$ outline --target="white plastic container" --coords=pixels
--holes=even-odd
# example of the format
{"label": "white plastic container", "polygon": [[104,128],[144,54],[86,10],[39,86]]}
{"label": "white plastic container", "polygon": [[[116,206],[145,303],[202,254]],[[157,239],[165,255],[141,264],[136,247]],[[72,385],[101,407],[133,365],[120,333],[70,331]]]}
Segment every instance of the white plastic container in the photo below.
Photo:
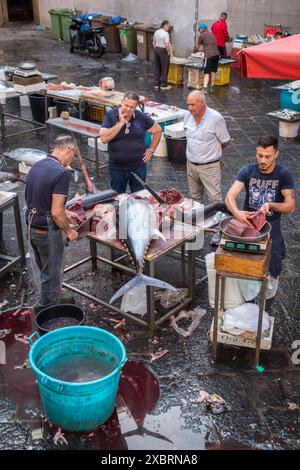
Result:
{"label": "white plastic container", "polygon": [[[97,143],[98,141],[98,148],[99,150],[107,152],[108,144],[101,141],[100,137],[99,136]],[[88,146],[94,148],[95,148],[95,139],[93,138],[88,138]]]}
{"label": "white plastic container", "polygon": [[29,97],[27,95],[23,95],[19,97],[20,101],[20,106],[25,107],[26,107],[30,106]]}
{"label": "white plastic container", "polygon": [[181,121],[180,122],[166,126],[165,129],[165,135],[166,135],[173,138],[181,138],[185,137],[184,123],[185,122]]}
{"label": "white plastic container", "polygon": [[[238,279],[232,278],[226,278],[225,285],[225,294],[224,305],[225,309],[232,308],[243,304],[244,300],[241,294]],[[209,303],[212,308],[214,308],[215,293],[215,289],[216,271],[214,268],[215,253],[208,253],[205,257],[207,274],[208,278],[208,291]],[[221,296],[221,282],[220,286],[219,299]]]}
{"label": "white plastic container", "polygon": [[159,144],[156,149],[154,153],[154,156],[157,157],[167,157],[167,149],[165,136],[162,134]]}
{"label": "white plastic container", "polygon": [[299,122],[289,122],[281,120],[279,120],[279,136],[285,138],[293,138],[297,137],[299,129]]}

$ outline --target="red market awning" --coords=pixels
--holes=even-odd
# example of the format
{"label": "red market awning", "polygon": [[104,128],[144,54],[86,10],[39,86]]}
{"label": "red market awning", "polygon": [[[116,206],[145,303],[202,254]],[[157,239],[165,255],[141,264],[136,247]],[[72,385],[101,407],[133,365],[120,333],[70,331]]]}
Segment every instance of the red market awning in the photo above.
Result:
{"label": "red market awning", "polygon": [[241,65],[242,76],[249,78],[260,78],[279,79],[296,80],[300,79],[300,34],[291,36],[273,41],[269,43],[253,46],[246,48],[241,51],[242,60]]}

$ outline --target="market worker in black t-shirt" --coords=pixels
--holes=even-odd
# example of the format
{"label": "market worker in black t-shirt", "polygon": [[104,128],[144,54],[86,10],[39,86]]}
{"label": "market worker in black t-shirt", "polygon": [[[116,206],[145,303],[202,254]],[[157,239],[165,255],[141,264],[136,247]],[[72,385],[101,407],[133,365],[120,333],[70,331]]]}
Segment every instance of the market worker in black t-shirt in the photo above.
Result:
{"label": "market worker in black t-shirt", "polygon": [[66,168],[71,163],[77,147],[73,138],[68,135],[62,135],[56,138],[52,152],[45,158],[34,164],[27,176],[25,193],[26,207],[26,220],[28,227],[30,245],[33,251],[36,268],[33,268],[38,271],[40,286],[40,299],[36,306],[38,308],[61,303],[61,279],[64,243],[62,231],[71,240],[77,239],[78,233],[70,226],[70,221],[76,223],[76,214],[65,210],[65,204],[68,194],[70,176]]}
{"label": "market worker in black t-shirt", "polygon": [[[285,257],[285,245],[283,235],[281,231],[281,213],[293,213],[296,207],[295,198],[294,181],[291,173],[288,168],[283,165],[277,163],[278,153],[278,139],[273,136],[262,136],[257,143],[256,154],[257,164],[250,164],[241,168],[238,173],[235,181],[229,190],[226,197],[226,202],[227,206],[237,220],[243,223],[249,224],[247,217],[254,211],[262,209],[266,215],[266,219],[272,226],[270,236],[272,240],[272,249],[269,270],[270,275],[269,280],[270,300],[275,295],[278,284],[278,277],[282,268],[282,261]],[[244,188],[246,192],[246,197],[244,203],[244,210],[239,210],[236,201],[238,195]],[[272,304],[271,300],[267,304],[267,308]]]}
{"label": "market worker in black t-shirt", "polygon": [[[100,131],[100,137],[103,143],[108,143],[109,162],[109,166],[111,181],[111,188],[120,194],[126,192],[127,183],[129,183],[130,191],[135,192],[143,189],[130,173],[131,171],[135,172],[144,182],[146,179],[146,165],[150,160],[154,152],[160,141],[162,131],[159,125],[151,118],[144,113],[136,109],[139,102],[139,96],[133,92],[126,92],[120,107],[107,112]],[[151,147],[146,150],[145,139],[146,131],[153,135]]]}

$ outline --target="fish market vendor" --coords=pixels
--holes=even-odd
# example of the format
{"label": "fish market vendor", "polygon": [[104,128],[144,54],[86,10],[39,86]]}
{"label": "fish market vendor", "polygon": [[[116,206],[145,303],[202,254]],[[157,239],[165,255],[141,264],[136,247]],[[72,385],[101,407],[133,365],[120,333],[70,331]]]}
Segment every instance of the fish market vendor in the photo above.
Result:
{"label": "fish market vendor", "polygon": [[[120,194],[125,193],[128,183],[131,192],[135,192],[143,189],[139,182],[131,175],[131,171],[135,172],[144,182],[146,179],[146,165],[151,159],[161,139],[162,131],[159,125],[151,118],[137,109],[139,102],[139,96],[134,92],[126,92],[120,107],[109,111],[106,115],[100,131],[100,137],[103,143],[108,143],[109,163],[109,168],[111,180],[111,188]],[[146,132],[152,133],[152,143],[150,148],[146,149],[145,140]]]}
{"label": "fish market vendor", "polygon": [[[270,235],[272,242],[272,247],[271,258],[269,268],[269,278],[266,307],[266,310],[270,309],[278,286],[278,282],[282,267],[282,261],[285,257],[285,244],[283,235],[281,229],[281,214],[285,213],[289,214],[294,212],[296,206],[293,176],[287,167],[281,164],[277,163],[279,153],[278,146],[278,139],[271,135],[267,136],[263,136],[259,139],[256,150],[256,157],[257,163],[250,164],[241,168],[237,174],[235,181],[229,190],[226,197],[226,203],[228,208],[239,222],[252,226],[247,219],[254,211],[262,210],[266,216],[266,220],[270,223],[272,228]],[[236,201],[239,194],[244,188],[246,192],[243,210],[239,210]]]}
{"label": "fish market vendor", "polygon": [[66,135],[61,135],[54,141],[54,148],[50,154],[33,165],[27,176],[25,193],[26,207],[26,222],[28,226],[29,241],[32,254],[35,262],[33,268],[35,278],[39,278],[40,296],[36,311],[46,306],[62,303],[61,294],[61,283],[64,245],[63,238],[63,232],[71,240],[77,239],[78,233],[72,227],[71,223],[76,223],[77,215],[65,210],[65,204],[68,194],[70,174],[66,168],[73,160],[77,147],[73,137]]}

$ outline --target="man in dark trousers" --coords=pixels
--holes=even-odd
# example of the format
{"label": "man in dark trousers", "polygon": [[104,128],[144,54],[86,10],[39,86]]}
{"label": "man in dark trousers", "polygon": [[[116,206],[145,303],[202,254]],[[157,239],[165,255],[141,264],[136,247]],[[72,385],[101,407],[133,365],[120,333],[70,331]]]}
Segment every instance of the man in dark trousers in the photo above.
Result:
{"label": "man in dark trousers", "polygon": [[73,159],[76,149],[76,143],[70,135],[62,135],[56,138],[53,151],[45,158],[34,164],[27,176],[25,193],[26,207],[26,220],[28,227],[29,242],[34,255],[34,259],[39,271],[40,283],[40,298],[36,310],[46,306],[53,305],[61,303],[61,282],[64,244],[63,239],[63,231],[70,240],[75,240],[79,234],[71,227],[69,220],[75,223],[74,214],[65,210],[65,203],[68,195],[69,183],[69,173],[66,169]]}
{"label": "man in dark trousers", "polygon": [[[254,211],[262,210],[266,214],[266,218],[272,227],[270,235],[272,242],[272,249],[269,270],[270,275],[268,289],[270,293],[267,297],[266,309],[270,308],[277,289],[279,276],[282,269],[282,261],[285,256],[285,245],[283,236],[281,230],[281,214],[285,213],[289,214],[294,212],[296,206],[293,176],[286,166],[277,163],[277,159],[279,154],[278,147],[278,139],[273,136],[264,136],[259,139],[256,150],[256,155],[257,163],[247,165],[241,168],[237,174],[235,181],[229,190],[226,197],[226,203],[228,208],[236,219],[241,222],[251,226],[246,218]],[[239,210],[236,201],[239,194],[245,188],[246,194],[243,210]]]}
{"label": "man in dark trousers", "polygon": [[[207,30],[207,24],[201,23],[198,28],[200,32],[195,50],[196,51],[200,50],[202,46],[203,50],[205,59],[204,70],[204,78],[203,91],[205,95],[208,91],[212,92],[215,82],[219,59],[219,52],[216,41],[215,37],[212,33]],[[208,89],[209,85],[210,81],[210,89]]]}
{"label": "man in dark trousers", "polygon": [[164,20],[161,25],[160,29],[155,32],[153,38],[153,43],[155,58],[154,81],[154,89],[159,90],[168,90],[172,88],[168,83],[168,74],[169,70],[171,49],[170,38],[170,33],[172,26],[168,20]]}
{"label": "man in dark trousers", "polygon": [[211,30],[214,35],[216,39],[221,58],[227,58],[226,46],[226,42],[230,42],[230,39],[227,27],[227,23],[226,22],[227,18],[227,14],[226,12],[222,12],[218,21],[217,21],[212,25]]}
{"label": "man in dark trousers", "polygon": [[[134,92],[126,92],[120,107],[107,112],[100,131],[100,137],[103,143],[108,143],[109,163],[109,168],[111,180],[111,188],[120,194],[126,192],[127,185],[129,182],[130,191],[135,192],[143,189],[139,182],[131,175],[132,170],[135,173],[144,181],[146,180],[146,165],[151,159],[156,148],[160,141],[162,133],[161,127],[148,116],[144,113],[136,109],[139,102],[139,96]],[[146,131],[152,134],[152,143],[150,148],[146,149],[145,140]]]}

